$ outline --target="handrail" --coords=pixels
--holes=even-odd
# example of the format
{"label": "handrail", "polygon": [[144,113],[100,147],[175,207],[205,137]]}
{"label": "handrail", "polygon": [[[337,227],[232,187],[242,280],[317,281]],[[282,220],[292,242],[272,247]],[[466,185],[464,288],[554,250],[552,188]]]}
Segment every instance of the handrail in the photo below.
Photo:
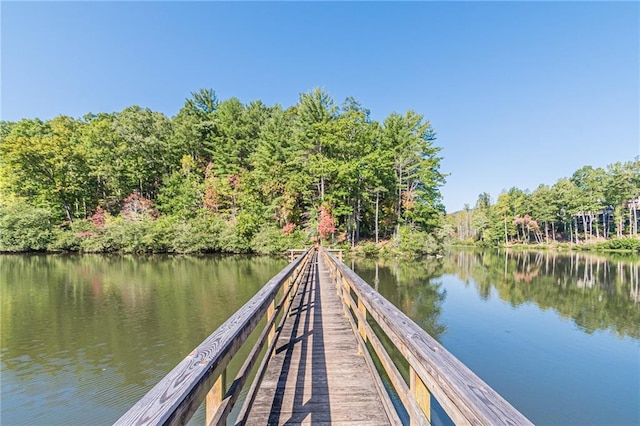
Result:
{"label": "handrail", "polygon": [[[133,425],[186,424],[201,404],[206,399],[207,407],[206,424],[223,424],[249,375],[266,340],[271,348],[267,350],[268,355],[275,344],[274,337],[276,333],[275,321],[281,311],[290,309],[290,295],[295,294],[295,286],[300,282],[305,268],[314,250],[310,248],[266,283],[264,287],[231,317],[210,335],[119,419],[114,425]],[[266,326],[234,382],[227,389],[226,382],[226,366],[266,314]],[[287,285],[279,304],[274,303],[279,290]]]}
{"label": "handrail", "polygon": [[[361,346],[366,353],[368,342],[388,376],[390,381],[411,419],[411,424],[430,424],[431,418],[430,395],[434,397],[455,424],[512,425],[532,425],[529,420],[414,322],[371,287],[366,282],[327,251],[320,249],[343,302],[347,316],[350,321]],[[409,365],[409,383],[404,379],[373,328],[368,322],[368,317],[373,319]],[[375,366],[370,363],[370,368],[377,374]]]}
{"label": "handrail", "polygon": [[[297,257],[301,255],[306,252],[307,249],[288,249],[287,252],[291,261],[292,261]],[[325,248],[324,249],[329,252],[332,253],[337,254],[339,260],[343,261],[343,256],[344,250],[342,249]]]}

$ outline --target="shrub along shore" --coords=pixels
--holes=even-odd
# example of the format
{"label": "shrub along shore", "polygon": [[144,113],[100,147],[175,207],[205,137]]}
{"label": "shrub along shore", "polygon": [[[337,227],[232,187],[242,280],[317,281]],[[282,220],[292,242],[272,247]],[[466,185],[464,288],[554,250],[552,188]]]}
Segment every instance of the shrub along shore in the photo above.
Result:
{"label": "shrub along shore", "polygon": [[[284,254],[287,249],[302,248],[318,242],[318,232],[312,229],[299,229],[283,230],[274,226],[265,227],[248,236],[236,222],[225,221],[205,210],[193,218],[185,219],[169,216],[128,218],[124,216],[112,216],[102,210],[85,220],[77,220],[70,224],[56,225],[49,211],[32,207],[25,204],[14,204],[11,211],[4,210],[1,220],[0,247],[2,252],[69,252],[92,253],[167,253],[184,254],[207,253],[251,253],[263,255]],[[353,246],[346,241],[339,241],[336,235],[329,235],[323,244],[353,252],[355,255],[370,256],[381,254],[402,257],[415,257],[440,254],[443,246],[441,237],[436,233],[428,233],[403,226],[394,238],[377,245],[373,242],[365,241]]]}

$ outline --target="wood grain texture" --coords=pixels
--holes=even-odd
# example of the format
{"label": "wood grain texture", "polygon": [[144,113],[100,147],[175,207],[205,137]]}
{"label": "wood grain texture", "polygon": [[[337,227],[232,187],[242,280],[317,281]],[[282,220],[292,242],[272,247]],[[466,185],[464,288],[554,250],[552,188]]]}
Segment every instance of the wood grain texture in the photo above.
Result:
{"label": "wood grain texture", "polygon": [[[380,364],[387,374],[388,378],[405,408],[410,415],[412,424],[427,425],[430,423],[427,418],[420,410],[420,406],[413,396],[409,387],[394,364],[391,358],[384,348],[379,339],[368,323],[362,322],[365,332],[367,335],[369,343],[378,357]],[[351,317],[347,317],[350,322],[354,333],[357,333],[355,322]],[[375,367],[370,366],[371,371],[375,371]]]}
{"label": "wood grain texture", "polygon": [[338,269],[337,276],[342,277],[356,294],[359,300],[365,305],[367,312],[375,321],[404,356],[419,377],[447,413],[456,424],[499,425],[532,425],[530,421],[483,381],[432,337],[377,292],[362,279],[329,253],[325,254]]}
{"label": "wood grain texture", "polygon": [[226,367],[230,359],[242,345],[265,314],[270,303],[274,300],[279,289],[306,256],[301,256],[273,277],[263,288],[229,319],[210,335],[115,423],[117,425],[139,425],[186,424],[196,410],[200,405],[220,374]]}
{"label": "wood grain texture", "polygon": [[[305,257],[304,263],[299,266],[297,272],[291,277],[285,281],[284,288],[281,304],[283,311],[273,340],[269,345],[260,363],[254,379],[249,388],[244,400],[243,404],[236,417],[236,422],[240,424],[245,424],[249,409],[252,405],[269,363],[274,352],[277,339],[281,332],[284,324],[291,314],[291,303],[300,286],[309,279],[309,271],[308,264],[313,261],[318,254],[314,252]],[[254,347],[253,351],[259,351],[258,347]],[[275,320],[277,316],[272,319]]]}
{"label": "wood grain texture", "polygon": [[297,314],[286,322],[276,344],[276,351],[268,367],[246,422],[248,425],[281,424],[341,424],[386,425],[390,424],[370,371],[363,357],[358,354],[358,343],[344,314],[341,302],[322,259],[318,259],[318,265],[313,265],[315,277],[299,288],[292,304],[292,311]]}
{"label": "wood grain texture", "polygon": [[[416,401],[421,411],[425,416],[427,421],[430,423],[431,414],[430,399],[430,394],[426,386],[420,378],[416,373],[414,369],[410,367],[410,384],[411,392],[413,397]],[[417,423],[416,421],[411,423]]]}

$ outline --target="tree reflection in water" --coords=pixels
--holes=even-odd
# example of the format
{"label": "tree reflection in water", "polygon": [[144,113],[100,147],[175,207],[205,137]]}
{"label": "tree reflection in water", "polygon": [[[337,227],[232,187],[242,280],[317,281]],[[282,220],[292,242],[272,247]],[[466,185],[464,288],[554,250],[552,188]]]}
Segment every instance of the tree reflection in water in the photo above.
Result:
{"label": "tree reflection in water", "polygon": [[432,336],[438,340],[446,331],[446,326],[440,323],[442,305],[447,295],[441,281],[436,278],[442,275],[442,263],[440,259],[429,258],[421,261],[369,260],[359,260],[352,265],[357,274],[369,283],[388,300],[400,309]]}
{"label": "tree reflection in water", "polygon": [[542,309],[553,309],[562,316],[570,319],[588,334],[600,330],[609,330],[622,337],[640,338],[640,258],[636,256],[541,252],[495,250],[453,250],[447,253],[442,260],[430,259],[414,262],[387,260],[358,260],[352,263],[357,273],[434,337],[438,340],[446,331],[446,326],[441,323],[441,308],[446,296],[446,290],[439,278],[444,274],[453,274],[466,283],[474,285],[480,297],[485,300],[491,297],[493,288],[501,299],[515,307],[527,303],[533,303]]}
{"label": "tree reflection in water", "polygon": [[483,300],[489,298],[493,287],[502,300],[509,302],[513,307],[526,303],[534,303],[542,309],[553,309],[563,317],[571,319],[586,332],[591,333],[597,330],[610,330],[620,336],[640,338],[640,259],[636,256],[616,256],[579,253],[530,252],[502,250],[486,250],[482,251],[452,251],[445,256],[442,272],[454,274],[466,282],[472,281]]}

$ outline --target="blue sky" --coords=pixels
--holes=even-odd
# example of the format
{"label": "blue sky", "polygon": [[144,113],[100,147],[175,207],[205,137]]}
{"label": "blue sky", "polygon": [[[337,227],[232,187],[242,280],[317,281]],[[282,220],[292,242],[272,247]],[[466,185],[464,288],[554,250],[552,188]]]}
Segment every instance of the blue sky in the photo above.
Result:
{"label": "blue sky", "polygon": [[587,164],[599,167],[640,156],[640,4],[636,2],[363,2],[344,3],[246,2],[158,2],[22,3],[1,2],[1,118],[7,120],[38,117],[45,120],[61,114],[78,117],[90,112],[115,112],[136,104],[174,116],[190,93],[201,88],[213,88],[221,100],[236,96],[244,102],[260,99],[267,104],[294,105],[300,93],[322,86],[340,103],[351,95],[372,111],[372,117],[381,121],[391,112],[417,111],[431,122],[438,135],[436,144],[442,148],[442,171],[450,174],[442,191],[448,212],[460,209],[467,203],[473,205],[481,192],[489,192],[494,200],[502,190],[513,186],[533,190],[541,183],[550,184]]}

